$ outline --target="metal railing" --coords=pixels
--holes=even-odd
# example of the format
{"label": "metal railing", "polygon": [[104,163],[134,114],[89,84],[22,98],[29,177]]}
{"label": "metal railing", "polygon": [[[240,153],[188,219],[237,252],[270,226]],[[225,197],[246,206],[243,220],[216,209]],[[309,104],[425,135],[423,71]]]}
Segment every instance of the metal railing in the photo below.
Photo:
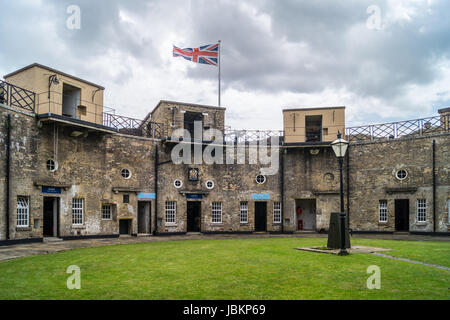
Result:
{"label": "metal railing", "polygon": [[104,126],[116,129],[120,133],[132,135],[159,139],[163,137],[164,133],[164,128],[162,123],[152,122],[144,122],[140,120],[124,116],[117,115],[108,113],[103,113],[103,124]]}
{"label": "metal railing", "polygon": [[33,92],[15,85],[13,85],[7,82],[0,80],[0,103],[14,107],[17,107],[29,111],[34,112],[35,110],[36,98],[36,94]]}
{"label": "metal railing", "polygon": [[353,127],[346,128],[346,139],[350,142],[384,141],[388,140],[406,138],[450,132],[450,115],[442,115],[440,116],[410,120],[381,124]]}
{"label": "metal railing", "polygon": [[225,133],[224,138],[225,142],[244,143],[258,142],[265,141],[269,144],[271,143],[271,137],[279,137],[279,143],[281,143],[283,139],[283,134],[284,134],[283,130],[234,130],[229,127],[225,127]]}

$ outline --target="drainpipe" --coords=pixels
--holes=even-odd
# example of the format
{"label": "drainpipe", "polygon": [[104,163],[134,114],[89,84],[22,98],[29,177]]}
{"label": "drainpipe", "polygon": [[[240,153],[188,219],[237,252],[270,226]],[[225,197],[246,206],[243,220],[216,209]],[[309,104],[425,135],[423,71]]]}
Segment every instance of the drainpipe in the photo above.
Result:
{"label": "drainpipe", "polygon": [[347,226],[349,229],[350,225],[350,165],[350,146],[347,151],[346,168],[346,179],[347,187],[346,185],[347,201]]}
{"label": "drainpipe", "polygon": [[280,171],[280,187],[281,207],[281,233],[284,233],[284,162],[285,156],[284,158],[284,153],[286,150],[287,149],[282,149],[281,152]]}
{"label": "drainpipe", "polygon": [[433,140],[432,149],[432,173],[433,193],[433,232],[436,232],[436,181],[435,162],[435,157],[436,159],[435,152],[435,140]]}
{"label": "drainpipe", "polygon": [[155,235],[157,234],[157,230],[158,204],[157,199],[158,201],[158,167],[159,163],[158,154],[158,145],[155,145],[155,164],[154,162],[155,170],[155,175],[154,173],[155,179],[154,185],[155,195],[155,199],[154,204],[155,208],[154,209],[155,213],[154,230],[153,234]]}
{"label": "drainpipe", "polygon": [[6,152],[6,173],[5,177],[6,181],[6,215],[5,213],[6,221],[6,240],[10,240],[10,156],[11,134],[11,116],[9,113],[7,116],[6,129],[7,127]]}

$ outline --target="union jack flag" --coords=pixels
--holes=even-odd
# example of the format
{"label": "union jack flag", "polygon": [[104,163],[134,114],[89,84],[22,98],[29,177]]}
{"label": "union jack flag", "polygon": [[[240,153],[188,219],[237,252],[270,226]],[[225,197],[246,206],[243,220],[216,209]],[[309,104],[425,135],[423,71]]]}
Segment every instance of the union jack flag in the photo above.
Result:
{"label": "union jack flag", "polygon": [[187,60],[198,63],[206,64],[210,65],[217,66],[218,62],[218,54],[219,44],[217,44],[200,46],[199,48],[186,48],[182,49],[175,46],[173,46],[173,57],[178,57],[180,56]]}

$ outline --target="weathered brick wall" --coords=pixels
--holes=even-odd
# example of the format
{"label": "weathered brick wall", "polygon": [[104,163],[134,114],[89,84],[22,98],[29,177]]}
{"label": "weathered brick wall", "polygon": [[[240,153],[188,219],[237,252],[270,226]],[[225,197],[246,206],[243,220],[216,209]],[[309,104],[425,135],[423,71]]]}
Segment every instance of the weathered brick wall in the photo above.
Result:
{"label": "weathered brick wall", "polygon": [[208,115],[204,117],[204,127],[215,128],[223,132],[225,125],[225,109],[216,107],[176,103],[168,102],[162,102],[153,110],[151,121],[165,124],[164,125],[166,136],[171,136],[174,130],[184,127],[184,113],[179,111],[207,113]]}
{"label": "weathered brick wall", "polygon": [[[117,220],[121,218],[132,218],[132,233],[137,233],[137,192],[154,192],[154,150],[155,140],[119,135],[111,135],[92,131],[87,134],[76,137],[70,136],[74,128],[58,126],[57,135],[53,124],[43,124],[39,129],[34,116],[1,108],[0,149],[2,162],[1,167],[5,168],[6,147],[5,143],[6,133],[5,124],[6,114],[10,113],[12,118],[11,141],[11,210],[10,235],[12,239],[35,237],[42,237],[43,227],[43,200],[45,196],[59,196],[59,226],[60,236],[107,234],[117,234],[119,225]],[[30,196],[30,228],[16,228],[17,195]],[[84,216],[85,222],[83,226],[72,226],[72,198],[83,198],[85,207]],[[0,239],[5,239],[5,172],[3,168],[0,180]],[[113,204],[117,207],[112,220],[101,220],[101,204]],[[40,186],[65,186],[60,195],[44,194]],[[58,170],[51,172],[46,169],[47,159],[55,159],[58,163]],[[130,179],[121,178],[121,168],[128,168],[132,174]],[[131,201],[127,204],[123,203],[123,194],[129,194]],[[55,155],[54,145],[57,141],[57,154]],[[115,193],[112,188],[122,190]],[[35,220],[40,221],[35,226]]]}
{"label": "weathered brick wall", "polygon": [[[447,201],[450,194],[450,180],[449,176],[450,158],[449,150],[450,135],[418,138],[407,140],[396,140],[384,142],[354,145],[350,145],[350,196],[351,216],[350,220],[351,228],[356,230],[395,231],[395,199],[409,199],[410,213],[409,217],[410,231],[433,231],[433,203],[432,180],[432,142],[436,140],[436,173],[437,181],[436,214],[437,218],[436,231],[446,232],[448,227]],[[427,199],[427,219],[425,223],[417,222],[416,205],[417,199]],[[387,200],[388,206],[388,223],[378,223],[378,206],[379,200]],[[395,176],[398,169],[405,169],[408,173],[407,179],[400,181]],[[391,193],[385,192],[390,188],[400,188],[399,192]],[[417,188],[415,192],[406,192],[407,188]]]}
{"label": "weathered brick wall", "polygon": [[17,111],[12,111],[7,108],[0,106],[0,169],[0,240],[5,240],[6,236],[5,204],[6,200],[6,148],[7,130],[6,126],[7,114],[11,115],[11,151],[10,164],[11,168],[10,179],[10,238],[19,238],[40,237],[40,230],[33,229],[33,220],[28,228],[16,228],[17,222],[17,195],[26,196],[30,196],[31,217],[38,216],[39,201],[36,195],[36,189],[33,185],[33,178],[36,167],[38,146],[36,122],[34,116],[25,112]]}
{"label": "weathered brick wall", "polygon": [[[297,231],[296,200],[311,199],[316,201],[316,230],[328,229],[329,225],[330,212],[339,212],[340,205],[339,196],[339,167],[337,159],[330,147],[322,147],[318,148],[312,147],[304,148],[287,148],[284,155],[285,159],[284,166],[284,209],[285,231]],[[345,181],[345,171],[346,167],[344,162],[344,183]]]}
{"label": "weathered brick wall", "polygon": [[[0,107],[0,157],[1,161],[0,188],[0,239],[5,239],[5,139],[6,135],[5,120],[8,113],[12,115],[11,174],[11,215],[10,234],[13,239],[35,237],[41,237],[43,229],[43,198],[52,194],[42,194],[41,185],[66,186],[60,196],[60,236],[106,234],[119,234],[119,219],[132,219],[131,233],[137,233],[138,192],[153,193],[155,185],[155,150],[158,145],[160,162],[170,161],[171,144],[150,139],[116,134],[112,135],[95,131],[75,137],[71,135],[75,128],[59,126],[57,136],[52,123],[40,126],[33,115]],[[450,135],[354,145],[349,147],[350,167],[350,225],[354,230],[377,231],[395,231],[395,199],[410,199],[410,231],[433,231],[432,164],[432,141],[436,140],[436,171],[437,175],[436,202],[436,231],[448,232],[447,200],[450,193]],[[151,199],[152,228],[154,232],[155,211],[158,212],[158,232],[186,232],[186,192],[203,193],[201,231],[206,232],[254,231],[255,201],[252,194],[267,194],[267,231],[281,231],[281,224],[273,224],[273,202],[281,200],[280,173],[267,177],[267,181],[260,186],[254,179],[262,167],[258,164],[248,165],[248,145],[245,164],[185,165],[161,164],[158,170],[158,208]],[[304,199],[314,199],[316,204],[316,230],[328,229],[330,212],[339,211],[339,173],[337,159],[330,147],[309,147],[305,148],[289,148],[284,151],[284,199],[283,203],[284,231],[295,231],[297,227],[296,201]],[[17,195],[30,196],[30,227],[20,229],[16,227]],[[80,227],[73,226],[71,211],[73,197],[85,198],[85,224]],[[165,224],[165,201],[177,201],[177,223],[173,227]],[[416,221],[416,199],[427,199],[427,221],[421,224]],[[223,224],[213,224],[211,220],[211,202],[222,202]],[[378,200],[388,200],[388,223],[378,223]],[[101,220],[101,204],[113,204],[117,208],[112,220]],[[54,158],[54,145],[56,136],[58,148],[56,159],[60,167],[53,173],[46,169],[46,160]],[[248,201],[248,224],[240,224],[240,201]],[[199,182],[189,182],[187,175],[188,168],[199,168]],[[401,168],[408,170],[408,178],[402,182],[395,178],[396,171]],[[388,188],[413,188],[415,192],[386,193]],[[129,169],[132,174],[130,179],[124,179],[120,173],[123,168]],[[183,187],[177,190],[172,183],[176,179],[183,180]],[[216,186],[209,191],[204,184],[211,179]],[[123,194],[129,194],[130,203],[123,203]],[[346,192],[346,161],[344,161],[344,187]]]}
{"label": "weathered brick wall", "polygon": [[[201,232],[225,232],[254,231],[254,219],[255,201],[267,201],[267,231],[281,231],[281,224],[273,224],[273,201],[280,201],[280,174],[268,175],[264,184],[257,184],[255,179],[260,172],[260,168],[268,166],[256,164],[252,165],[248,163],[248,145],[246,151],[246,164],[221,164],[194,164],[190,165],[184,164],[175,165],[171,163],[162,164],[159,168],[158,191],[158,214],[160,218],[158,232],[186,232],[187,228],[186,223],[187,219],[186,214],[187,200],[184,192],[201,193],[207,193],[202,200],[201,215]],[[165,201],[177,201],[177,221],[175,225],[167,225],[165,219]],[[222,209],[223,215],[221,224],[212,223],[212,202],[222,202]],[[248,201],[248,223],[240,224],[240,201]],[[199,181],[195,182],[188,181],[188,168],[199,168]],[[252,199],[253,194],[269,194],[269,200],[256,200]],[[175,179],[183,180],[183,186],[177,190],[173,183]],[[163,161],[169,159],[171,150],[167,149],[161,156]],[[210,179],[215,183],[212,190],[207,189],[205,183]]]}

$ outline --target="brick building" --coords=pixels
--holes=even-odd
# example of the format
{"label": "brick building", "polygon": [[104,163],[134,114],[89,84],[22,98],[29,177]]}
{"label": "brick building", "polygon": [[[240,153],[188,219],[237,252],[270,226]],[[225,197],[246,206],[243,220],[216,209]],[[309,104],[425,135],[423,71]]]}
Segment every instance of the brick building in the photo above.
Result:
{"label": "brick building", "polygon": [[[284,127],[282,131],[234,131],[225,126],[225,108],[167,101],[162,101],[142,120],[117,115],[103,105],[103,87],[42,65],[34,64],[4,76],[0,88],[0,242],[39,241],[45,237],[75,238],[80,237],[112,237],[121,234],[143,235],[156,234],[239,232],[298,232],[327,230],[331,212],[339,212],[339,167],[331,145],[338,131],[343,132],[350,143],[344,163],[345,206],[353,232],[404,232],[449,233],[450,177],[450,109],[442,109],[437,117],[385,124],[345,128],[345,107],[302,109],[287,109],[283,111]],[[270,174],[262,174],[268,163],[255,156],[266,145],[278,148],[268,148],[268,156],[277,160],[276,170]],[[210,164],[204,159],[196,162],[196,150],[224,160]],[[173,155],[178,149],[191,163],[174,164]],[[277,144],[269,137],[278,137]]]}

